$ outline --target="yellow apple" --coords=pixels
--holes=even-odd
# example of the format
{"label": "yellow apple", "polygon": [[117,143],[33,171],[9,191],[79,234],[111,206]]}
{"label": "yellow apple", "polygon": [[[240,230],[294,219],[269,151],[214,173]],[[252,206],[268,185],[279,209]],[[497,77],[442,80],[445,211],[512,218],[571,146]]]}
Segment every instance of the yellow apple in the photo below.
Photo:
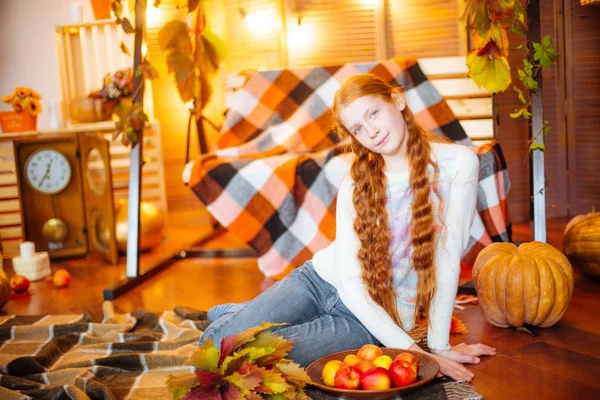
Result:
{"label": "yellow apple", "polygon": [[336,360],[332,360],[327,362],[324,367],[322,371],[322,379],[325,385],[332,387],[334,387],[334,379],[337,372],[339,370],[345,365],[342,361]]}
{"label": "yellow apple", "polygon": [[349,354],[344,358],[343,362],[348,365],[352,365],[353,366],[360,361],[360,358],[354,354]]}
{"label": "yellow apple", "polygon": [[382,367],[386,369],[387,370],[393,361],[391,357],[386,355],[382,355],[382,356],[377,357],[373,362],[374,365],[378,367]]}

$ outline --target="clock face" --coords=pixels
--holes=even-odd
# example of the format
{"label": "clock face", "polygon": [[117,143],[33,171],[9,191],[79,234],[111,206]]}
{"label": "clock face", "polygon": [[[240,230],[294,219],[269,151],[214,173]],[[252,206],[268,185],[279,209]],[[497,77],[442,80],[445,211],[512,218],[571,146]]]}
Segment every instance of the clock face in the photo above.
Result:
{"label": "clock face", "polygon": [[25,177],[28,184],[35,190],[44,194],[55,194],[60,192],[67,187],[71,178],[71,167],[68,160],[64,155],[57,151],[49,149],[44,149],[37,151],[29,156],[25,165],[26,173]]}

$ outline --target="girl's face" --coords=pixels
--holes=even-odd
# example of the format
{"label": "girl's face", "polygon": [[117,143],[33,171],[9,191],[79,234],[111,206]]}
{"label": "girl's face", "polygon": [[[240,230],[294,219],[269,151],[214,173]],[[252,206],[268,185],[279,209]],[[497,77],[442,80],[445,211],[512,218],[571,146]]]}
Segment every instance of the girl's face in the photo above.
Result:
{"label": "girl's face", "polygon": [[365,96],[357,99],[345,107],[341,108],[339,117],[344,126],[357,141],[370,151],[382,155],[387,164],[389,159],[404,155],[406,151],[406,145],[407,127],[401,111],[407,106],[403,97],[397,93],[392,93],[392,102],[388,102],[374,96]]}

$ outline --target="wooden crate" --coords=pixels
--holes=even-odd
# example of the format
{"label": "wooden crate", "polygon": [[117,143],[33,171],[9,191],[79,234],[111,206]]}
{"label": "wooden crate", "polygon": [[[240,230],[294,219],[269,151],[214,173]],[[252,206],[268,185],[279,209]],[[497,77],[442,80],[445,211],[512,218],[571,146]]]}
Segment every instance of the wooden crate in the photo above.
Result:
{"label": "wooden crate", "polygon": [[[2,254],[5,259],[19,254],[19,246],[23,240],[21,226],[21,218],[15,172],[15,161],[13,149],[13,139],[47,133],[72,132],[99,132],[107,139],[112,140],[113,122],[104,122],[85,125],[81,124],[75,127],[56,131],[43,131],[14,134],[0,134],[0,240],[3,250]],[[142,186],[141,199],[156,204],[167,216],[167,204],[165,178],[160,130],[159,123],[153,122],[147,126],[144,132],[144,139],[143,153],[145,157],[149,157],[150,161],[143,166],[142,173]],[[129,148],[123,145],[118,141],[111,141],[110,147],[112,176],[114,192],[114,200],[126,199],[128,195],[129,173]]]}
{"label": "wooden crate", "polygon": [[[78,24],[55,26],[55,39],[60,75],[62,97],[61,108],[65,127],[76,126],[73,122],[69,112],[71,103],[75,97],[87,96],[90,92],[101,89],[104,76],[108,74],[113,74],[117,71],[133,67],[133,57],[125,54],[119,49],[122,41],[132,53],[133,49],[133,35],[126,35],[120,27],[112,20],[99,20],[97,21]],[[144,110],[152,121],[153,118],[152,86],[148,80],[145,85],[144,100]]]}

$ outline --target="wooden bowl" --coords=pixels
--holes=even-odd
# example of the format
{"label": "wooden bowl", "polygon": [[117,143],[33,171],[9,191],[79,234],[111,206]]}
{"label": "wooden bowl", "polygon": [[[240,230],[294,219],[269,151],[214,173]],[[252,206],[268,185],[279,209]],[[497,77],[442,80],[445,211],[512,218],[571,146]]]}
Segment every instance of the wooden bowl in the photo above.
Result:
{"label": "wooden bowl", "polygon": [[348,398],[377,400],[388,399],[414,390],[426,384],[434,379],[438,375],[440,367],[436,360],[432,357],[426,354],[409,350],[389,348],[382,348],[383,354],[395,358],[399,353],[406,352],[413,354],[417,359],[419,363],[418,374],[416,382],[411,385],[383,390],[356,390],[340,389],[328,386],[324,384],[321,376],[322,370],[326,363],[332,360],[337,360],[342,361],[348,355],[357,353],[359,349],[349,350],[336,353],[323,357],[311,363],[306,369],[307,372],[316,387],[331,394]]}

